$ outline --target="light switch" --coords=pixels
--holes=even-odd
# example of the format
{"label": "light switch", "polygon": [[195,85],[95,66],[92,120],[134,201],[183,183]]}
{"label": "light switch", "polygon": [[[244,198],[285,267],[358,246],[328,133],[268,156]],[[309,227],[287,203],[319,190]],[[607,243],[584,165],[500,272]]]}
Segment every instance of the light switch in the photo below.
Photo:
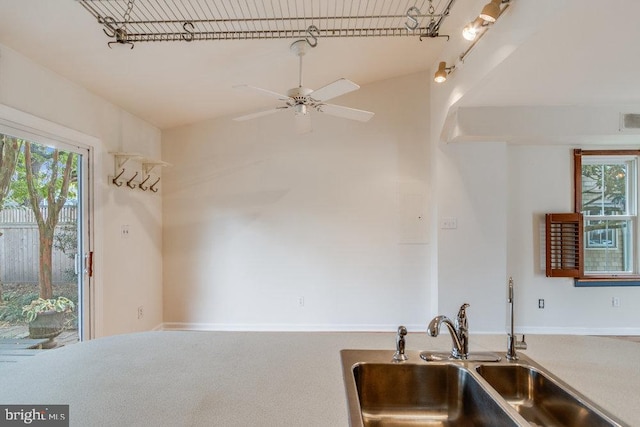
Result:
{"label": "light switch", "polygon": [[457,218],[455,217],[442,217],[440,221],[440,228],[443,229],[457,229]]}

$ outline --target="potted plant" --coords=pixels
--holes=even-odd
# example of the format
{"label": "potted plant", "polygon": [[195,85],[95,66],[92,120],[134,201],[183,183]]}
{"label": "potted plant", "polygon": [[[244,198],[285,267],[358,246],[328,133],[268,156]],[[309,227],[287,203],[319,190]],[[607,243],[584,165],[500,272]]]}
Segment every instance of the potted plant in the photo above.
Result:
{"label": "potted plant", "polygon": [[39,298],[34,300],[28,305],[23,306],[23,312],[29,324],[29,333],[31,338],[48,338],[51,340],[62,332],[64,326],[65,314],[74,311],[75,305],[69,298],[62,297],[47,299]]}

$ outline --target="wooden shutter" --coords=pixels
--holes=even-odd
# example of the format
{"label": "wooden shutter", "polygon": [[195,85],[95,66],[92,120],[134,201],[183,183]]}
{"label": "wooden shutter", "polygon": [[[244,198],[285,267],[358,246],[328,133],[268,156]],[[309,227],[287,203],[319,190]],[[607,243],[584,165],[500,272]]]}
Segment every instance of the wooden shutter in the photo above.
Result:
{"label": "wooden shutter", "polygon": [[583,276],[584,268],[583,237],[583,225],[582,214],[578,213],[551,213],[546,215],[546,277],[573,277],[578,278]]}

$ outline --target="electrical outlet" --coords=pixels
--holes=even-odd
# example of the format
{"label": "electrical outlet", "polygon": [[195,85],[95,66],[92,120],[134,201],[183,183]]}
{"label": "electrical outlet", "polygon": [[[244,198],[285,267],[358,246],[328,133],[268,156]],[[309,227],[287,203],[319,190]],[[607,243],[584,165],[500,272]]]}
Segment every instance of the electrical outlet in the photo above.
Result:
{"label": "electrical outlet", "polygon": [[613,308],[619,308],[621,303],[620,298],[618,297],[612,297],[611,303]]}
{"label": "electrical outlet", "polygon": [[297,301],[298,307],[304,307],[304,298],[305,297],[301,296],[297,298]]}
{"label": "electrical outlet", "polygon": [[138,319],[142,319],[144,317],[144,313],[143,306],[139,306],[137,309],[137,313]]}
{"label": "electrical outlet", "polygon": [[545,300],[543,299],[539,299],[538,302],[538,308],[540,309],[544,309],[545,307]]}
{"label": "electrical outlet", "polygon": [[127,239],[129,236],[129,225],[122,225],[121,228],[121,238],[123,239]]}

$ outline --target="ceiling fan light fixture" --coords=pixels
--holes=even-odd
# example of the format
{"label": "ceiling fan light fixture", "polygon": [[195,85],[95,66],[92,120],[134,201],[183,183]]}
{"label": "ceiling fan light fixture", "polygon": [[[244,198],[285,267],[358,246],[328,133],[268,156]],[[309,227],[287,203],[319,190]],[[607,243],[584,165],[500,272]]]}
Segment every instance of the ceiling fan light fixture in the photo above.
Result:
{"label": "ceiling fan light fixture", "polygon": [[299,82],[298,86],[288,90],[285,95],[269,90],[247,85],[233,86],[240,89],[248,89],[261,94],[280,101],[282,105],[233,118],[237,121],[242,121],[269,115],[286,110],[293,111],[297,130],[299,134],[311,132],[311,117],[312,110],[329,115],[357,121],[365,122],[371,119],[374,113],[368,111],[327,103],[327,101],[358,89],[359,85],[345,78],[341,78],[316,90],[304,87],[302,83],[302,59],[308,46],[315,47],[304,39],[291,44],[290,49],[299,59]]}
{"label": "ceiling fan light fixture", "polygon": [[294,107],[294,114],[297,115],[303,115],[307,114],[307,106],[304,104],[296,104]]}
{"label": "ceiling fan light fixture", "polygon": [[485,5],[482,10],[479,16],[482,20],[492,23],[496,21],[501,12],[500,5],[503,0],[491,0],[491,2]]}
{"label": "ceiling fan light fixture", "polygon": [[434,81],[437,83],[442,83],[446,81],[447,77],[447,71],[446,62],[443,61],[439,63],[438,69],[435,74],[434,77]]}

